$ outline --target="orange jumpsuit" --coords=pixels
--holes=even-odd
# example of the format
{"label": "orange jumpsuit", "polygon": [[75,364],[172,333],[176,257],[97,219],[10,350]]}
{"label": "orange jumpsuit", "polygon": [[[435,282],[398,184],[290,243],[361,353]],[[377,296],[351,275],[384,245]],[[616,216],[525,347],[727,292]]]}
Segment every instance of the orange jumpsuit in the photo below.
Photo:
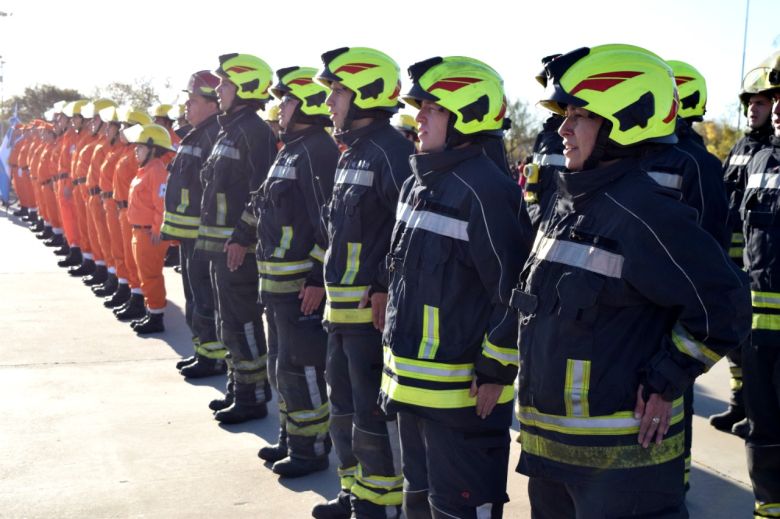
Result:
{"label": "orange jumpsuit", "polygon": [[127,269],[127,279],[132,292],[141,293],[139,276],[132,250],[132,229],[127,217],[128,198],[130,184],[138,171],[138,167],[132,145],[122,145],[122,152],[116,163],[113,184],[114,199],[119,211],[119,222],[121,233],[121,242],[123,250],[123,255]]}
{"label": "orange jumpsuit", "polygon": [[127,214],[128,220],[132,227],[132,244],[133,254],[136,262],[147,309],[151,313],[161,313],[167,303],[163,273],[164,260],[169,243],[163,240],[156,244],[152,243],[152,234],[159,236],[163,219],[165,190],[168,171],[160,158],[151,158],[144,167],[140,168],[130,185]]}
{"label": "orange jumpsuit", "polygon": [[[96,140],[87,170],[87,179],[86,184],[89,197],[87,201],[90,239],[96,263],[100,260],[104,261],[112,273],[114,265],[112,260],[104,209],[99,186],[100,170],[106,155],[108,142],[104,136],[100,135]],[[98,259],[98,250],[100,255]]]}
{"label": "orange jumpsuit", "polygon": [[87,206],[89,195],[86,185],[88,170],[97,140],[96,136],[92,135],[88,130],[82,130],[79,136],[79,142],[75,151],[71,168],[71,175],[73,179],[74,197],[82,251],[87,259],[92,259],[103,262],[101,252],[97,243],[97,236],[90,234]]}
{"label": "orange jumpsuit", "polygon": [[34,137],[31,130],[28,130],[22,141],[20,141],[18,160],[18,179],[19,183],[22,187],[19,194],[23,193],[26,200],[26,206],[33,211],[37,212],[38,208],[30,176],[29,167],[29,151],[34,143]]}
{"label": "orange jumpsuit", "polygon": [[72,156],[76,146],[78,135],[73,128],[69,128],[59,139],[60,152],[58,157],[57,170],[58,174],[57,189],[58,201],[65,235],[68,242],[71,247],[78,247],[80,241],[74,203],[71,173]]}
{"label": "orange jumpsuit", "polygon": [[113,183],[116,165],[125,150],[125,146],[118,142],[106,144],[107,151],[104,160],[100,167],[99,182],[100,194],[103,204],[107,232],[106,237],[107,243],[103,244],[103,249],[109,253],[111,258],[111,264],[116,270],[116,276],[122,284],[127,283],[128,275],[124,257],[121,229],[119,221],[119,210],[113,196]]}
{"label": "orange jumpsuit", "polygon": [[12,148],[9,157],[10,174],[13,182],[13,186],[18,198],[20,206],[29,209],[34,208],[34,201],[31,196],[29,182],[29,178],[25,179],[22,168],[20,166],[20,154],[27,143],[27,136],[22,136],[15,144]]}
{"label": "orange jumpsuit", "polygon": [[54,179],[56,175],[55,161],[56,147],[55,142],[44,142],[39,149],[38,155],[32,166],[31,170],[35,170],[40,188],[41,198],[41,202],[45,210],[45,219],[57,234],[61,233],[62,224],[58,206],[54,190]]}

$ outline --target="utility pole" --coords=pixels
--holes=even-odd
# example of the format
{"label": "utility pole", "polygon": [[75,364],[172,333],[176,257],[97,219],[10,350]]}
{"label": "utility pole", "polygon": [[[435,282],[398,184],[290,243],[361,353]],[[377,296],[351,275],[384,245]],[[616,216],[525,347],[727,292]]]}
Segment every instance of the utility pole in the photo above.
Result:
{"label": "utility pole", "polygon": [[[741,89],[741,84],[744,78],[745,59],[746,51],[746,46],[748,27],[749,14],[750,0],[746,0],[745,19],[743,38],[743,44],[742,59],[740,79],[740,87]],[[741,106],[738,110],[738,114],[737,129],[739,129],[741,124],[742,109]]]}

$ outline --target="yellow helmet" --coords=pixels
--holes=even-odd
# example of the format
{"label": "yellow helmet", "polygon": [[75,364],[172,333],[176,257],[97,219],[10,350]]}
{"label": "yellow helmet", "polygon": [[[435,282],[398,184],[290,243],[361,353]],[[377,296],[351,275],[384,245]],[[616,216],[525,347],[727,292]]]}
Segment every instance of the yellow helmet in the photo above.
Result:
{"label": "yellow helmet", "polygon": [[124,123],[130,125],[145,125],[153,123],[151,117],[146,112],[127,106],[117,108],[117,116],[120,123]]}
{"label": "yellow helmet", "polygon": [[75,115],[81,115],[81,110],[89,101],[85,99],[80,100],[72,101],[66,104],[63,108],[62,113],[71,119]]}
{"label": "yellow helmet", "polygon": [[271,93],[280,100],[286,95],[292,95],[300,101],[298,111],[305,116],[318,117],[329,119],[329,112],[325,102],[329,91],[321,84],[314,81],[317,70],[314,68],[294,66],[277,70],[276,74],[278,81],[271,89]]}
{"label": "yellow helmet", "polygon": [[500,134],[504,128],[504,118],[507,106],[502,79],[496,71],[481,61],[469,57],[456,56],[452,57],[435,57],[415,64],[408,68],[413,84],[409,92],[402,96],[403,101],[419,109],[423,101],[433,101],[456,116],[452,127],[463,135],[486,133]]}
{"label": "yellow helmet", "polygon": [[402,131],[411,132],[415,134],[418,132],[418,124],[414,117],[408,114],[396,114],[393,118],[393,126]]}
{"label": "yellow helmet", "polygon": [[671,67],[674,74],[676,85],[678,90],[679,104],[678,116],[685,119],[694,118],[701,120],[706,112],[707,92],[707,88],[705,78],[696,68],[689,64],[681,61],[667,60],[667,64]]}
{"label": "yellow helmet", "polygon": [[547,84],[544,99],[540,100],[541,105],[556,113],[565,114],[565,106],[570,105],[584,108],[604,118],[612,124],[607,139],[623,147],[643,142],[677,143],[675,134],[676,118],[678,107],[674,78],[671,68],[654,54],[638,47],[623,45],[604,45],[591,48],[580,48],[555,58],[545,65]]}
{"label": "yellow helmet", "polygon": [[96,117],[99,111],[110,106],[116,106],[116,103],[110,100],[101,98],[102,99],[97,99],[84,105],[81,110],[81,114],[83,117],[88,119]]}
{"label": "yellow helmet", "polygon": [[53,104],[52,109],[54,114],[59,114],[63,112],[64,106],[68,103],[64,99]]}
{"label": "yellow helmet", "polygon": [[174,107],[170,104],[155,104],[149,108],[148,112],[150,116],[154,118],[156,117],[169,118],[168,112]]}
{"label": "yellow helmet", "polygon": [[278,122],[280,113],[280,107],[278,103],[272,103],[267,105],[261,113],[261,117],[266,121],[273,122]]}
{"label": "yellow helmet", "polygon": [[333,82],[338,82],[354,93],[353,105],[360,110],[380,110],[395,113],[399,107],[398,98],[401,86],[399,68],[396,62],[385,54],[375,49],[360,47],[344,47],[326,52],[322,56],[324,67],[315,77],[315,81],[330,89]]}
{"label": "yellow helmet", "polygon": [[123,135],[128,142],[134,144],[141,144],[149,146],[155,146],[167,150],[174,151],[172,144],[170,135],[168,131],[165,127],[155,124],[145,124],[143,125],[137,124],[122,131]]}
{"label": "yellow helmet", "polygon": [[755,68],[750,70],[745,76],[742,83],[742,88],[739,96],[744,109],[747,110],[747,105],[751,96],[759,94],[771,96],[773,90],[780,88],[780,51],[777,51],[765,59]]}
{"label": "yellow helmet", "polygon": [[220,66],[214,73],[227,79],[236,86],[238,99],[266,101],[270,96],[268,90],[270,86],[272,77],[272,71],[269,65],[258,57],[248,54],[233,53],[219,56]]}
{"label": "yellow helmet", "polygon": [[181,119],[185,114],[185,105],[181,104],[176,104],[171,106],[173,107],[168,111],[167,116],[170,119],[175,121]]}
{"label": "yellow helmet", "polygon": [[98,112],[99,118],[105,123],[119,123],[118,111],[117,107],[110,106],[103,109]]}

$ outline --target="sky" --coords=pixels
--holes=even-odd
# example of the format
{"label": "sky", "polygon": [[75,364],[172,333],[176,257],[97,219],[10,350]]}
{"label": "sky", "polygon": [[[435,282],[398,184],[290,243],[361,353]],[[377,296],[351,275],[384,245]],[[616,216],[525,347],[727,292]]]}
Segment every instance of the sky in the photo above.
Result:
{"label": "sky", "polygon": [[464,55],[479,59],[494,67],[504,78],[507,97],[535,104],[543,91],[534,79],[543,56],[606,43],[628,43],[648,48],[664,58],[686,61],[699,69],[708,82],[708,118],[726,118],[735,125],[738,90],[740,86],[746,2],[750,1],[745,72],[780,47],[780,0],[657,0],[652,1],[548,0],[529,2],[481,0],[398,0],[387,3],[364,0],[273,2],[138,0],[131,2],[0,0],[0,12],[12,14],[0,17],[0,54],[4,63],[2,90],[3,98],[21,94],[28,85],[47,84],[76,89],[87,95],[114,81],[132,83],[139,79],[151,80],[164,102],[174,102],[193,71],[216,68],[218,55],[233,52],[256,54],[275,69],[296,65],[320,67],[322,52],[344,46],[369,46],[383,51],[399,62],[404,87],[408,86],[407,66],[433,56]]}

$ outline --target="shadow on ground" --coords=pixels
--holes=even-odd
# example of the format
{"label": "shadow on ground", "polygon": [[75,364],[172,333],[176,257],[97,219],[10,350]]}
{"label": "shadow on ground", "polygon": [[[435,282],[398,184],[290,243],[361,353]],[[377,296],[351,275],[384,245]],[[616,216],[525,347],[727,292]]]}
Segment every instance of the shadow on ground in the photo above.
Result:
{"label": "shadow on ground", "polygon": [[[694,466],[691,473],[691,487],[687,501],[689,513],[692,519],[733,519],[742,517],[747,518],[752,516],[754,501],[752,490],[732,479],[713,472],[700,469]],[[744,511],[744,513],[734,513],[738,510]]]}

